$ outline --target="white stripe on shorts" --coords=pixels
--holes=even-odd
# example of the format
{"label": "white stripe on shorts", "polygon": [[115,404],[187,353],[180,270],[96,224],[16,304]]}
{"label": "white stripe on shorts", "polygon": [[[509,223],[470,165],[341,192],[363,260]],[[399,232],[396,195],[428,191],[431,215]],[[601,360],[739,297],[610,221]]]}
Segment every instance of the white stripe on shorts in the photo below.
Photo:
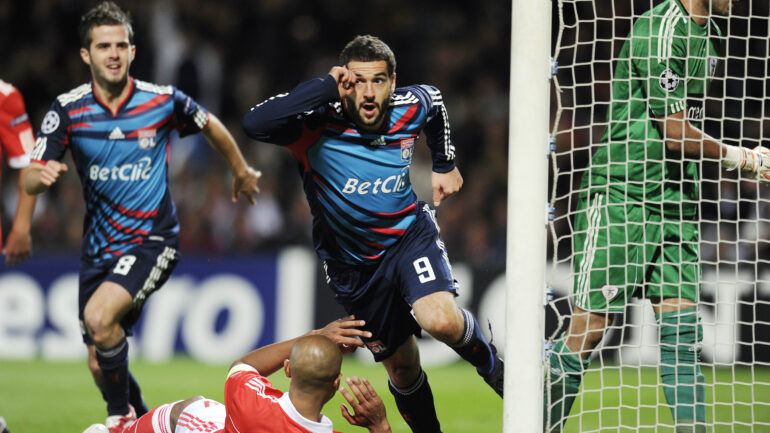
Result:
{"label": "white stripe on shorts", "polygon": [[168,269],[169,261],[173,260],[176,254],[176,249],[166,246],[163,252],[157,257],[156,264],[145,281],[143,287],[135,297],[134,302],[136,307],[140,307],[151,293],[155,291],[158,282],[164,271]]}
{"label": "white stripe on shorts", "polygon": [[599,232],[599,224],[601,220],[601,206],[604,198],[604,194],[596,194],[587,212],[588,226],[583,248],[583,257],[580,268],[577,287],[575,286],[576,304],[582,308],[587,307],[588,295],[590,288],[590,274],[594,263]]}

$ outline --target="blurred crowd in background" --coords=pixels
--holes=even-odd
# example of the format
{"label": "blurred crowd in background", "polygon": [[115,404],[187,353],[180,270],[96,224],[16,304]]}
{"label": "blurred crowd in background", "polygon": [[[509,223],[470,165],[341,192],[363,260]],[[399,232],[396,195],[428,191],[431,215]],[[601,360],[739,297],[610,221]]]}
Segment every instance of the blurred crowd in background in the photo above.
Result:
{"label": "blurred crowd in background", "polygon": [[[130,73],[140,80],[175,85],[225,121],[252,165],[263,172],[257,206],[230,202],[230,172],[201,135],[171,141],[170,184],[180,218],[182,255],[255,255],[290,245],[310,246],[310,215],[297,173],[297,162],[288,150],[247,139],[240,126],[243,115],[254,105],[275,94],[286,92],[302,81],[326,75],[337,62],[338,52],[357,34],[379,35],[397,54],[397,85],[424,83],[440,88],[447,106],[459,168],[465,179],[464,190],[441,205],[437,215],[452,259],[499,268],[504,261],[505,239],[510,10],[508,0],[477,2],[446,1],[373,0],[368,2],[280,0],[241,1],[235,0],[117,0],[118,4],[132,13],[137,54]],[[54,98],[91,78],[79,56],[78,18],[97,2],[68,0],[0,1],[0,77],[20,88],[36,130]],[[62,180],[39,199],[33,226],[34,254],[78,254],[82,231],[83,203],[80,183],[73,169]],[[430,202],[430,155],[424,143],[417,152],[411,178],[420,198]],[[16,171],[5,169],[3,182],[4,226],[12,221],[15,208]],[[69,155],[65,160],[73,168]]]}
{"label": "blurred crowd in background", "polygon": [[[229,170],[200,135],[171,142],[170,182],[181,222],[183,255],[245,255],[269,252],[288,245],[310,245],[310,216],[292,154],[284,149],[247,139],[240,129],[241,118],[254,105],[271,96],[291,90],[299,82],[326,75],[344,45],[357,34],[379,35],[396,52],[398,84],[428,83],[440,88],[447,106],[459,168],[465,179],[464,190],[442,204],[437,214],[451,259],[494,271],[502,270],[505,255],[510,17],[510,0],[451,1],[370,0],[362,3],[343,0],[155,0],[119,0],[119,4],[133,15],[137,56],[130,71],[134,77],[151,82],[176,85],[222,119],[235,136],[250,163],[263,172],[257,206],[231,203]],[[568,213],[577,201],[568,199],[579,184],[579,169],[587,166],[591,145],[598,143],[604,128],[613,54],[618,52],[634,18],[660,0],[628,0],[566,1],[554,4],[553,44],[562,44],[558,56],[561,105],[567,108],[555,127],[558,156],[555,166],[561,171],[554,189],[558,219],[550,236],[566,238],[559,245],[559,255],[570,253]],[[81,14],[94,5],[93,1],[59,0],[0,1],[0,77],[21,89],[35,129],[56,96],[90,79],[78,53],[77,23]],[[740,2],[733,18],[717,20],[724,32],[732,36],[726,50],[732,59],[722,64],[709,96],[707,132],[732,144],[770,146],[768,15],[768,2]],[[757,195],[770,196],[770,188],[757,189],[755,182],[738,183],[714,164],[703,164],[703,260],[753,260],[770,255],[770,243],[756,240],[770,239],[769,200],[756,200]],[[76,254],[80,244],[84,207],[77,175],[71,170],[64,180],[39,199],[33,228],[35,254]],[[430,202],[430,156],[424,144],[417,150],[411,178],[419,197]],[[13,171],[3,170],[4,228],[14,218],[16,177]],[[559,40],[559,10],[567,28]],[[555,111],[558,96],[554,90],[551,101]]]}

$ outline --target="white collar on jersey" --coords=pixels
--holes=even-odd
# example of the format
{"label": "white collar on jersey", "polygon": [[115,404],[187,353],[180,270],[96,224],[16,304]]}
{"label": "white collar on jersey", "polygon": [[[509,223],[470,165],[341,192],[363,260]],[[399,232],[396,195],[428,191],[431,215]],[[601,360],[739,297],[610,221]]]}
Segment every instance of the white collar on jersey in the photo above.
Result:
{"label": "white collar on jersey", "polygon": [[307,419],[298,412],[289,398],[289,393],[285,392],[278,400],[278,402],[284,412],[293,420],[308,430],[314,433],[333,433],[333,428],[332,423],[329,418],[322,414],[321,415],[321,422],[315,422]]}

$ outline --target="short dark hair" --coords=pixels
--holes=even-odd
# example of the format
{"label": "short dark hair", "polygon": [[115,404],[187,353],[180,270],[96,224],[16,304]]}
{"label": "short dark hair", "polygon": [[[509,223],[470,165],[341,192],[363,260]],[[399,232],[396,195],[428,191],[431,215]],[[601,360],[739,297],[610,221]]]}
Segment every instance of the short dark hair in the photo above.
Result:
{"label": "short dark hair", "polygon": [[125,25],[128,35],[130,44],[133,45],[134,37],[130,14],[122,10],[118,5],[111,1],[104,1],[88,11],[81,17],[78,29],[82,47],[88,49],[92,41],[90,31],[93,27],[104,25]]}
{"label": "short dark hair", "polygon": [[394,54],[390,47],[377,37],[370,35],[358,35],[346,45],[340,54],[339,61],[342,66],[346,65],[351,61],[360,61],[367,62],[383,60],[387,63],[388,73],[391,77],[395,73],[396,67],[396,62]]}

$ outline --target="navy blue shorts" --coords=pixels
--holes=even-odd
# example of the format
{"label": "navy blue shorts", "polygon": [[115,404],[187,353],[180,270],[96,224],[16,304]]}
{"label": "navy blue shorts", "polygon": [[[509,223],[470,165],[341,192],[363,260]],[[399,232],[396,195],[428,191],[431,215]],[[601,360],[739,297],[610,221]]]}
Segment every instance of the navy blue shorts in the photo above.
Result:
{"label": "navy blue shorts", "polygon": [[373,337],[363,340],[378,362],[388,358],[412,335],[420,335],[420,327],[411,313],[411,305],[417,300],[432,293],[447,291],[457,294],[457,281],[453,278],[448,257],[435,220],[435,214],[428,204],[419,202],[417,218],[401,239],[384,254],[379,264],[372,266],[351,266],[328,261],[324,263],[328,281],[338,301],[348,313],[366,321],[365,329],[373,333]]}
{"label": "navy blue shorts", "polygon": [[128,251],[121,256],[108,261],[94,264],[82,260],[79,276],[79,320],[84,343],[89,344],[94,344],[85,328],[83,315],[86,304],[92,295],[103,282],[109,281],[119,284],[131,294],[133,301],[133,307],[121,320],[121,325],[124,329],[127,336],[132,335],[131,329],[140,316],[144,303],[149,296],[166,282],[180,259],[176,243],[152,242],[147,242]]}

